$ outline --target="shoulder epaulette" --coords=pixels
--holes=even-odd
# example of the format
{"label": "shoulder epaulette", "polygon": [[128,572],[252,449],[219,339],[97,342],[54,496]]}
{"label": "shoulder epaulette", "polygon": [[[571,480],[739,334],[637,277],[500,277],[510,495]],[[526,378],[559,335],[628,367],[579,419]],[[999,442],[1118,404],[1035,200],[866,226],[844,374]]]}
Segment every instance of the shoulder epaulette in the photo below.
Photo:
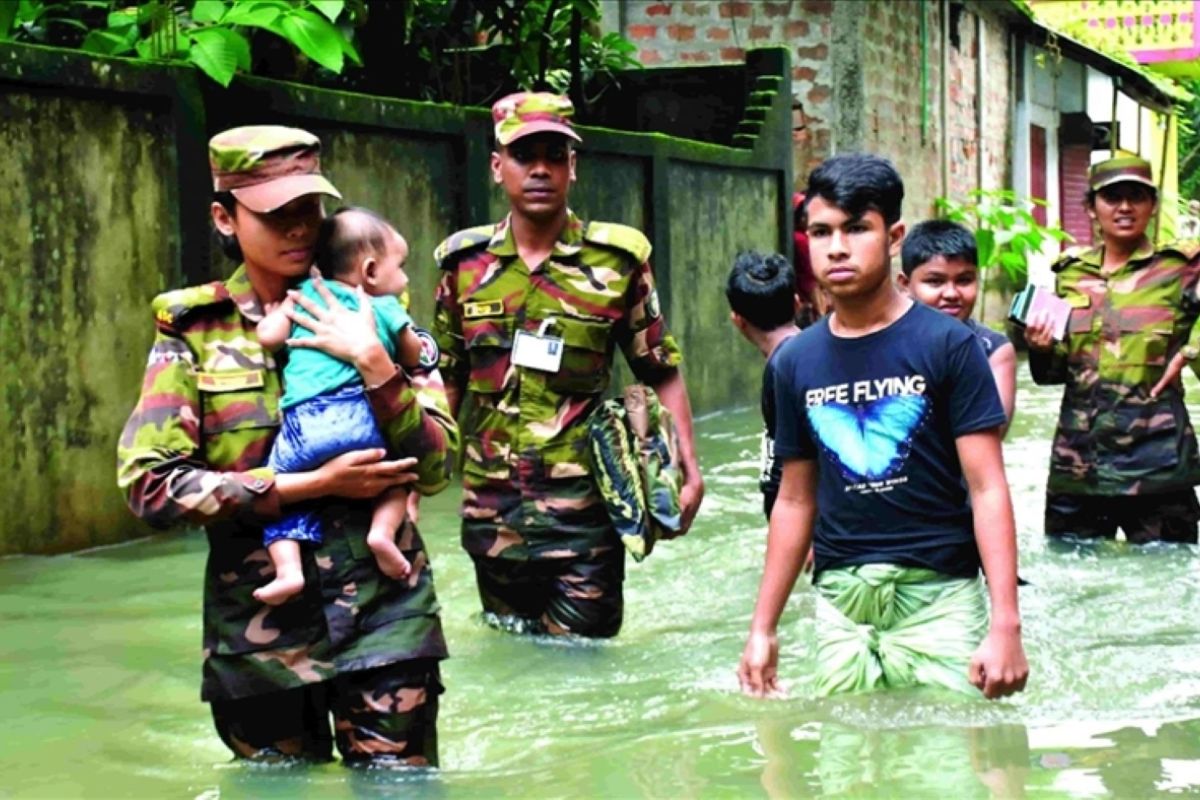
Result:
{"label": "shoulder epaulette", "polygon": [[583,238],[590,243],[613,247],[629,254],[640,264],[648,261],[652,250],[651,243],[643,233],[635,228],[617,223],[597,222],[589,222],[583,232]]}
{"label": "shoulder epaulette", "polygon": [[1061,253],[1051,266],[1051,270],[1056,273],[1062,270],[1070,264],[1075,262],[1084,260],[1083,256],[1092,248],[1085,246],[1076,246],[1068,248]]}
{"label": "shoulder epaulette", "polygon": [[216,282],[169,291],[155,297],[152,304],[156,324],[163,328],[178,331],[182,329],[187,318],[201,309],[231,301],[231,297],[223,282]]}
{"label": "shoulder epaulette", "polygon": [[1200,255],[1200,239],[1181,239],[1168,244],[1163,247],[1162,251],[1172,250],[1184,257],[1188,262]]}
{"label": "shoulder epaulette", "polygon": [[448,259],[452,256],[478,247],[483,244],[490,242],[495,230],[495,225],[483,225],[460,230],[444,240],[435,248],[434,258],[439,268],[446,268]]}

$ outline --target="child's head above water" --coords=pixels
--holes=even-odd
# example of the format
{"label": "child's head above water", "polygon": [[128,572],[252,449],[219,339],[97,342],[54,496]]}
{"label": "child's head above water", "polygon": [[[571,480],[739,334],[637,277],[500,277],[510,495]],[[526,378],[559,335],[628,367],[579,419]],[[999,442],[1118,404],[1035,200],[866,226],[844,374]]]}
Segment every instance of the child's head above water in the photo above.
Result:
{"label": "child's head above water", "polygon": [[324,277],[354,286],[362,286],[367,293],[374,296],[399,295],[406,289],[408,280],[403,269],[409,250],[406,241],[388,222],[370,210],[356,207],[346,207],[335,212],[322,221],[315,247],[315,262]]}
{"label": "child's head above water", "polygon": [[901,253],[902,271],[897,279],[900,286],[908,291],[915,300],[961,320],[969,319],[977,300],[978,287],[977,246],[973,233],[963,225],[947,220],[928,220],[915,225],[905,238]]}
{"label": "child's head above water", "polygon": [[737,255],[726,284],[726,294],[732,313],[765,333],[794,321],[796,313],[796,294],[794,270],[786,258],[778,254],[763,255],[755,251],[746,251]]}

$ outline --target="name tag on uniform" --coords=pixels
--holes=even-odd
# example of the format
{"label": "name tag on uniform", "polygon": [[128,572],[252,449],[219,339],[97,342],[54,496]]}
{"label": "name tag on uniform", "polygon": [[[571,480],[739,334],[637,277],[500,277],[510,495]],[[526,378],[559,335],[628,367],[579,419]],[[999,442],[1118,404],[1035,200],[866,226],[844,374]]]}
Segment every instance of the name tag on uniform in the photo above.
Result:
{"label": "name tag on uniform", "polygon": [[504,311],[504,304],[500,299],[495,301],[481,301],[465,303],[463,307],[463,318],[470,319],[482,318],[501,315]]}
{"label": "name tag on uniform", "polygon": [[242,371],[196,372],[197,388],[202,391],[218,393],[260,388],[264,386],[264,376],[262,370],[240,370]]}
{"label": "name tag on uniform", "polygon": [[514,338],[512,361],[513,365],[551,373],[557,373],[561,365],[563,354],[563,338],[550,336],[546,332],[555,322],[554,317],[543,321],[536,334],[518,330]]}

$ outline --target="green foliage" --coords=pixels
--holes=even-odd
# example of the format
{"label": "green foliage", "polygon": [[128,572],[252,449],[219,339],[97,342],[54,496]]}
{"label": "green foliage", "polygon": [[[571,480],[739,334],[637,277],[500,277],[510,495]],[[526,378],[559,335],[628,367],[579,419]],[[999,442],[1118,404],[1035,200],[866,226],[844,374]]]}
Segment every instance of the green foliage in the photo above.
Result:
{"label": "green foliage", "polygon": [[1021,199],[1012,190],[973,190],[969,194],[970,201],[962,203],[941,196],[934,201],[937,212],[943,217],[970,227],[975,231],[979,268],[986,269],[998,266],[1014,286],[1024,284],[1028,274],[1028,260],[1031,254],[1039,253],[1050,240],[1061,242],[1073,239],[1069,234],[1056,225],[1041,225],[1030,211],[1034,205],[1045,206],[1047,202],[1037,198]]}
{"label": "green foliage", "polygon": [[1200,80],[1193,80],[1186,85],[1192,96],[1190,102],[1180,108],[1177,118],[1178,122],[1179,162],[1179,193],[1181,204],[1185,206],[1188,200],[1200,198]]}
{"label": "green foliage", "polygon": [[0,38],[77,47],[95,54],[192,63],[220,85],[227,87],[236,73],[251,71],[251,30],[262,30],[289,43],[310,60],[333,72],[341,72],[346,59],[362,65],[354,45],[336,24],[346,5],[345,0],[147,0],[130,6],[127,0],[20,0],[16,3],[3,2],[4,13],[0,15]]}

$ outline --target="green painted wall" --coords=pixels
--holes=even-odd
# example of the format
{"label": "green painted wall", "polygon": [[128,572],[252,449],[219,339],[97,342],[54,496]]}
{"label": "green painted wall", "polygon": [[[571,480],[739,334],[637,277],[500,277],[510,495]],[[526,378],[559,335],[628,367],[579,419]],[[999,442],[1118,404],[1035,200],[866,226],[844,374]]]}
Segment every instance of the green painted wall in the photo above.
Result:
{"label": "green painted wall", "polygon": [[776,252],[780,234],[778,184],[775,175],[676,162],[668,168],[672,290],[667,319],[683,347],[686,379],[694,408],[700,412],[758,401],[763,363],[759,355],[729,323],[729,308],[723,291],[735,254],[743,249]]}
{"label": "green painted wall", "polygon": [[61,551],[117,541],[144,531],[130,516],[114,487],[116,440],[136,396],[154,326],[147,305],[154,294],[179,284],[174,185],[162,177],[173,173],[168,119],[161,112],[76,98],[12,91],[0,95],[0,185],[5,186],[0,242],[0,426],[0,460],[6,475],[5,491],[0,492],[0,552]]}
{"label": "green painted wall", "polygon": [[[0,462],[10,477],[0,500],[0,553],[66,551],[136,537],[148,531],[128,513],[114,482],[116,440],[137,395],[153,332],[149,300],[162,291],[227,275],[233,267],[211,246],[211,186],[205,154],[208,136],[231,125],[275,122],[307,127],[324,140],[323,166],[350,203],[372,208],[392,221],[410,242],[409,272],[414,316],[429,321],[436,276],[431,253],[441,238],[460,228],[499,219],[508,209],[489,172],[490,118],[488,111],[378,98],[255,79],[238,80],[230,90],[217,91],[190,69],[153,67],[58,50],[0,43],[0,180],[6,188],[0,257],[6,279],[0,287]],[[786,249],[790,232],[779,226],[789,201],[778,188],[790,185],[790,94],[782,87],[756,144],[738,149],[648,134],[585,127],[571,206],[584,218],[632,224],[646,232],[670,327],[683,344],[693,404],[698,413],[757,401],[759,361],[729,326],[722,286],[734,253],[742,248]],[[786,82],[787,53],[759,57]]]}

